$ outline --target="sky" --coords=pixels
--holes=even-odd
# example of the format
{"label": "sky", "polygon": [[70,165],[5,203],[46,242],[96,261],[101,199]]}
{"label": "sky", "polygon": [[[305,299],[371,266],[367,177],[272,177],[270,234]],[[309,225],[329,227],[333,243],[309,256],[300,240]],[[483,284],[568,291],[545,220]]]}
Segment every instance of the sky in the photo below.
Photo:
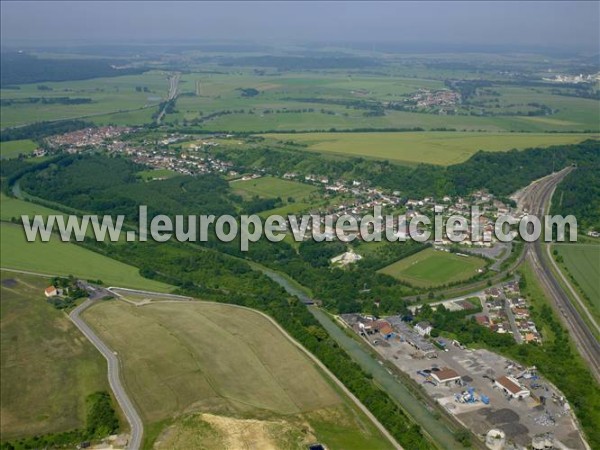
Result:
{"label": "sky", "polygon": [[3,46],[26,43],[36,45],[64,42],[163,42],[181,40],[249,41],[276,44],[280,42],[368,42],[472,44],[495,46],[540,47],[577,50],[585,52],[598,52],[600,37],[600,2],[516,2],[468,2],[443,1],[439,2],[342,2],[222,2],[95,2],[13,1],[1,0],[1,37]]}

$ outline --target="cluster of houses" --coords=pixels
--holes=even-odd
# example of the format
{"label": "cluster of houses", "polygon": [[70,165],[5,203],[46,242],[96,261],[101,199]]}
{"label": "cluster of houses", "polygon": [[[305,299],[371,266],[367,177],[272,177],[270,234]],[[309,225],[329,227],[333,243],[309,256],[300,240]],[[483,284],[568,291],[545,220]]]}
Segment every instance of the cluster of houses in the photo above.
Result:
{"label": "cluster of houses", "polygon": [[[460,245],[482,247],[492,247],[495,242],[493,219],[501,215],[513,215],[518,214],[504,203],[485,191],[477,191],[467,198],[445,196],[441,200],[430,197],[404,200],[399,191],[387,192],[370,186],[362,180],[334,180],[320,175],[287,172],[281,178],[319,186],[332,196],[343,194],[338,202],[333,201],[321,210],[309,211],[323,217],[322,227],[326,238],[330,235],[335,238],[335,229],[326,225],[323,215],[330,214],[334,220],[343,215],[349,215],[359,219],[366,214],[372,214],[375,207],[381,207],[384,215],[390,212],[403,212],[395,215],[394,224],[388,224],[384,219],[379,230],[374,230],[398,239],[408,238],[408,225],[415,216],[439,214],[444,220],[455,213],[470,220],[471,206],[476,205],[480,209],[479,226],[480,232],[478,236],[471,236],[471,223],[465,231],[456,230],[454,234],[461,235]],[[159,140],[155,137],[139,142],[121,139],[122,135],[137,131],[133,128],[108,126],[96,128],[88,128],[48,138],[47,142],[53,146],[76,152],[91,147],[100,148],[109,152],[126,154],[136,162],[157,169],[165,169],[185,175],[217,173],[233,177],[239,176],[231,162],[214,157],[207,150],[220,144],[213,138],[199,140],[182,148],[170,148],[173,144],[189,142],[192,137],[184,134],[174,133],[164,135]],[[448,246],[457,244],[443,236],[434,242],[439,246]],[[264,170],[247,175],[254,178],[264,175]],[[444,97],[453,91],[439,91],[436,95]],[[217,137],[231,137],[231,135],[218,135]],[[350,258],[353,263],[356,258]]]}
{"label": "cluster of houses", "polygon": [[208,155],[201,154],[197,154],[190,152],[177,154],[166,152],[162,150],[153,150],[137,149],[129,154],[135,162],[149,166],[155,169],[165,169],[185,175],[193,175],[213,173],[220,173],[235,177],[238,173],[231,169],[232,163],[214,158]]}
{"label": "cluster of houses", "polygon": [[46,138],[46,142],[50,147],[57,148],[64,148],[71,153],[75,153],[86,147],[102,147],[106,144],[119,139],[124,134],[131,133],[134,129],[129,127],[107,126],[95,128],[86,128],[63,134],[53,136]]}
{"label": "cluster of houses", "polygon": [[531,318],[529,306],[526,301],[521,295],[518,282],[512,281],[497,288],[490,288],[485,291],[486,299],[486,304],[488,313],[476,316],[476,319],[479,324],[485,326],[498,333],[507,333],[511,332],[514,336],[517,342],[530,343],[534,342],[540,344],[542,343],[542,338],[534,322]]}
{"label": "cluster of houses", "polygon": [[566,75],[558,74],[551,78],[547,77],[541,78],[546,81],[563,84],[593,83],[600,81],[600,72],[594,74],[589,74],[585,75],[581,74],[577,75]]}
{"label": "cluster of houses", "polygon": [[419,89],[408,97],[405,102],[406,104],[411,105],[416,109],[429,109],[434,108],[441,112],[452,110],[454,110],[457,104],[460,103],[461,97],[459,93],[448,89],[437,90]]}

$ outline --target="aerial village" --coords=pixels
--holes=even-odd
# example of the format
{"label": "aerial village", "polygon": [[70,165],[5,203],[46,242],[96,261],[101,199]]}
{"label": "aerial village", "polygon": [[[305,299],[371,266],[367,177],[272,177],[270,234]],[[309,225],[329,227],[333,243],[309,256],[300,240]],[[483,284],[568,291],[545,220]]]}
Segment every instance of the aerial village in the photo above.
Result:
{"label": "aerial village", "polygon": [[[422,388],[424,393],[447,409],[457,420],[487,439],[490,448],[546,448],[550,445],[579,449],[586,448],[576,432],[577,427],[569,405],[560,391],[538,374],[535,367],[524,367],[484,349],[470,349],[457,341],[440,337],[429,322],[412,323],[411,317],[393,316],[380,318],[358,314],[342,314],[338,320],[363,339],[377,352],[382,366],[396,376],[408,376]],[[508,245],[495,240],[492,220],[504,214],[520,219],[524,213],[483,191],[473,192],[469,197],[417,198],[403,198],[401,191],[388,192],[372,187],[364,180],[336,180],[313,174],[286,173],[282,175],[268,174],[261,170],[249,173],[236,173],[231,162],[218,159],[202,150],[219,146],[219,139],[237,139],[229,135],[199,138],[180,134],[168,134],[152,141],[129,140],[122,137],[137,132],[133,128],[108,126],[87,129],[48,138],[46,148],[38,156],[50,151],[82,152],[92,148],[129,156],[134,161],[155,169],[164,169],[187,175],[217,173],[232,179],[255,179],[267,175],[318,186],[325,195],[345,194],[341,203],[329,203],[323,210],[306,212],[328,214],[336,218],[343,215],[351,215],[357,218],[373,212],[373,207],[380,206],[384,211],[400,213],[408,221],[418,215],[443,215],[461,214],[468,218],[471,206],[480,207],[479,225],[484,239],[477,239],[467,231],[463,231],[463,240],[457,244],[444,238],[432,241],[433,247],[440,251],[449,251],[450,246],[461,245],[466,251],[490,258],[498,254],[497,248]],[[530,306],[520,292],[518,282],[513,280],[494,287],[490,287],[468,299],[455,299],[431,304],[433,309],[439,304],[450,310],[473,310],[472,319],[480,325],[500,334],[511,334],[517,343],[543,345],[542,337],[530,315]],[[348,266],[361,260],[362,256],[351,249],[331,259],[331,265]],[[174,152],[169,145],[194,141],[184,151]],[[51,287],[44,293],[51,299],[60,296],[58,288]],[[395,228],[396,237],[405,237],[407,230]],[[325,227],[325,234],[336,232]]]}

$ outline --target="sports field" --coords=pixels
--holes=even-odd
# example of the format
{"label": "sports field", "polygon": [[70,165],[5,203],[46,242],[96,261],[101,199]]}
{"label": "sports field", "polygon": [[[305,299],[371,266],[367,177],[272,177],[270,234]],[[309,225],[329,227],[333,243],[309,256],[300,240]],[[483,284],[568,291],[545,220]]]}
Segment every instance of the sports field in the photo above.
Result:
{"label": "sports field", "polygon": [[310,185],[268,176],[250,180],[231,181],[230,185],[233,190],[244,197],[249,198],[256,196],[263,198],[275,198],[279,197],[284,201],[291,197],[298,201],[306,199],[314,192],[318,189]]}
{"label": "sports field", "polygon": [[[306,356],[290,343],[272,323],[256,312],[227,305],[202,302],[153,302],[137,308],[120,300],[100,303],[86,311],[83,317],[121,357],[125,383],[147,424],[154,424],[177,418],[174,427],[160,441],[178,436],[185,441],[201,438],[202,422],[186,432],[182,425],[187,419],[181,414],[200,413],[216,415],[221,422],[233,417],[230,430],[203,418],[225,435],[215,437],[221,444],[216,447],[222,448],[239,426],[238,419],[253,419],[264,423],[254,425],[269,428],[269,420],[301,436],[308,431],[302,431],[302,422],[315,430],[320,423],[330,421],[336,423],[324,442],[330,448],[389,448],[365,417],[353,409]],[[266,442],[264,448],[278,447],[287,436],[274,434],[270,447]]]}
{"label": "sports field", "polygon": [[592,302],[595,308],[597,313],[600,312],[600,245],[594,244],[570,244],[568,245],[554,245],[558,249],[559,255],[563,256],[565,264],[569,272],[575,279],[580,287]]}
{"label": "sports field", "polygon": [[479,150],[492,151],[504,151],[512,149],[522,149],[580,142],[586,139],[600,137],[596,134],[552,134],[530,133],[426,132],[416,133],[309,133],[287,134],[266,134],[261,136],[280,141],[292,141],[307,145],[306,150],[322,153],[389,160],[407,164],[424,163],[447,165],[463,162]]}
{"label": "sports field", "polygon": [[428,248],[379,270],[380,273],[386,274],[417,287],[428,288],[454,282],[465,280],[477,274],[477,271],[485,266],[485,260],[472,256],[461,256],[456,254],[443,251],[439,251],[432,248]]}
{"label": "sports field", "polygon": [[[56,309],[47,302],[43,290],[50,284],[48,279],[34,276],[2,271],[1,276],[0,316],[1,320],[1,375],[0,379],[2,408],[0,421],[2,440],[70,430],[84,426],[86,412],[85,397],[99,390],[108,390],[105,360],[74,326],[63,312]],[[3,247],[7,244],[3,237]]]}
{"label": "sports field", "polygon": [[1,159],[5,159],[16,158],[21,154],[26,155],[32,153],[38,146],[36,143],[30,140],[17,140],[13,141],[0,142],[0,155]]}
{"label": "sports field", "polygon": [[2,244],[1,251],[1,263],[2,267],[55,275],[72,275],[85,279],[102,280],[105,284],[167,292],[172,288],[168,285],[156,281],[143,278],[136,267],[131,266],[83,248],[72,243],[65,243],[59,240],[58,236],[54,236],[49,242],[27,242],[21,225],[2,223],[0,227]]}

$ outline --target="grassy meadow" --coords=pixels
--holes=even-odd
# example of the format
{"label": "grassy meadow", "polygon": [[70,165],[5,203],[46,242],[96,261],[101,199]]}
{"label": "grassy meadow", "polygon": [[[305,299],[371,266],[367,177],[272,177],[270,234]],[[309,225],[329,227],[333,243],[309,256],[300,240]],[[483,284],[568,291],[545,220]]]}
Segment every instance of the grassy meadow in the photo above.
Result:
{"label": "grassy meadow", "polygon": [[30,140],[17,140],[15,141],[10,141],[0,142],[0,159],[6,159],[15,158],[22,154],[23,155],[27,155],[32,153],[38,146],[36,143]]}
{"label": "grassy meadow", "polygon": [[443,251],[439,251],[432,248],[429,248],[401,260],[379,270],[380,273],[386,274],[417,287],[428,288],[454,282],[465,280],[477,274],[477,271],[485,266],[485,260],[472,256],[460,256],[456,254]]}
{"label": "grassy meadow", "polygon": [[[268,429],[283,427],[299,441],[291,449],[322,438],[312,432],[324,423],[336,423],[338,427],[322,441],[330,448],[341,448],[340,443],[351,441],[352,445],[344,448],[385,448],[389,446],[363,415],[354,410],[305,355],[294,346],[263,316],[253,311],[221,304],[198,302],[153,302],[141,307],[135,307],[121,301],[111,301],[96,305],[84,313],[84,318],[122,358],[125,383],[147,424],[173,423],[172,427],[157,441],[168,445],[169,439],[179,439],[189,443],[191,439],[204,439],[199,430],[216,427],[218,432],[207,434],[206,439],[216,439],[220,447],[235,437],[234,430],[239,428],[239,419],[253,419],[255,427]],[[195,418],[183,415],[198,412],[217,416],[221,423],[230,419],[230,427],[220,427],[206,417]],[[266,433],[270,447],[280,447],[285,435]],[[186,431],[185,423],[198,422]]]}
{"label": "grassy meadow", "polygon": [[[219,73],[184,73],[180,86],[183,94],[177,101],[178,113],[168,116],[167,121],[194,120],[215,112],[228,110],[233,113],[214,118],[203,123],[203,128],[209,131],[243,131],[339,129],[366,127],[378,128],[391,127],[403,128],[420,127],[427,129],[444,127],[468,131],[524,131],[529,132],[599,130],[600,114],[596,100],[558,95],[550,87],[496,86],[492,89],[500,95],[490,95],[488,99],[482,91],[476,100],[490,103],[485,105],[495,116],[481,116],[475,107],[472,112],[461,106],[457,115],[445,115],[389,110],[382,116],[369,116],[364,114],[365,110],[347,108],[338,101],[355,101],[402,102],[406,96],[420,89],[445,89],[443,79],[430,79],[435,76],[454,78],[456,74],[441,74],[436,71],[421,73],[418,77],[410,78],[399,76],[348,74],[343,71],[319,74],[300,72],[257,77],[249,71],[232,71]],[[528,116],[532,104],[543,104],[554,110],[551,116]],[[260,93],[251,97],[242,96],[241,89],[255,89]],[[200,87],[197,92],[196,81]]]}
{"label": "grassy meadow", "polygon": [[575,280],[580,288],[590,300],[595,311],[596,316],[600,316],[600,245],[596,244],[572,244],[566,245],[554,244],[553,246],[563,258],[563,264],[566,268],[568,272]]}
{"label": "grassy meadow", "polygon": [[306,150],[327,154],[384,159],[408,164],[425,163],[447,165],[463,162],[479,150],[492,151],[500,151],[576,143],[591,138],[598,138],[600,135],[580,134],[503,133],[422,132],[407,133],[313,133],[291,134],[265,134],[266,138],[284,142],[291,141],[306,145]]}
{"label": "grassy meadow", "polygon": [[80,278],[96,280],[101,279],[105,284],[126,287],[168,292],[172,288],[166,284],[143,278],[137,268],[109,258],[69,242],[61,242],[58,235],[54,235],[49,242],[27,242],[22,226],[3,222],[0,227],[2,245],[1,250],[1,267],[54,275],[72,275]]}
{"label": "grassy meadow", "polygon": [[[167,93],[168,88],[167,73],[160,71],[152,71],[137,75],[56,82],[49,82],[21,85],[16,89],[1,89],[0,94],[3,100],[23,100],[27,98],[45,98],[50,99],[59,97],[80,98],[88,98],[92,100],[90,103],[74,104],[46,103],[16,103],[0,106],[1,128],[12,127],[40,121],[48,121],[84,117],[93,117],[98,123],[137,124],[146,123],[156,108],[140,109],[147,106],[158,104]],[[148,88],[148,92],[135,91],[138,86]],[[38,86],[43,85],[51,90],[40,90]],[[130,112],[123,111],[135,110]]]}
{"label": "grassy meadow", "polygon": [[4,193],[0,193],[0,219],[6,221],[13,219],[17,219],[20,220],[21,215],[29,215],[27,216],[41,215],[44,217],[55,214],[63,214],[60,212],[38,204],[15,198],[6,196]]}
{"label": "grassy meadow", "polygon": [[[85,400],[86,396],[100,390],[108,390],[105,360],[70,321],[64,313],[56,309],[47,302],[43,291],[49,284],[49,279],[6,271],[1,271],[1,288],[0,313],[1,343],[0,347],[2,376],[0,380],[2,404],[0,426],[2,440],[71,430],[85,426],[86,408]],[[3,247],[7,244],[3,236]]]}
{"label": "grassy meadow", "polygon": [[[407,77],[390,68],[387,74],[350,74],[344,70],[315,73],[302,70],[257,76],[252,69],[229,68],[218,70],[199,70],[181,74],[176,110],[165,117],[165,122],[172,124],[200,120],[202,129],[208,131],[256,132],[296,130],[300,131],[361,128],[405,128],[420,127],[425,129],[450,128],[463,131],[516,132],[570,132],[588,130],[599,132],[600,114],[596,100],[559,94],[551,87],[506,86],[500,85],[478,92],[477,105],[456,105],[456,114],[443,114],[387,109],[383,115],[368,114],[368,109],[352,107],[352,102],[402,103],[408,96],[420,89],[445,90],[444,78],[456,78],[459,73],[434,70]],[[97,124],[139,125],[150,122],[158,104],[168,93],[167,71],[151,70],[143,74],[85,80],[28,84],[0,91],[3,100],[23,101],[28,98],[51,98],[91,99],[91,103],[71,104],[49,103],[6,103],[0,107],[2,128],[22,125],[38,121],[77,118],[87,118]],[[532,105],[545,105],[553,114],[528,116],[536,110]],[[258,95],[243,95],[243,89],[257,89]],[[229,113],[205,120],[206,116],[225,111]],[[147,92],[137,91],[136,87],[147,88]]]}
{"label": "grassy meadow", "polygon": [[318,189],[311,185],[282,179],[269,176],[248,180],[236,180],[229,183],[234,192],[248,199],[257,196],[261,198],[275,198],[279,197],[285,201],[290,197],[298,201],[306,200],[313,193]]}

